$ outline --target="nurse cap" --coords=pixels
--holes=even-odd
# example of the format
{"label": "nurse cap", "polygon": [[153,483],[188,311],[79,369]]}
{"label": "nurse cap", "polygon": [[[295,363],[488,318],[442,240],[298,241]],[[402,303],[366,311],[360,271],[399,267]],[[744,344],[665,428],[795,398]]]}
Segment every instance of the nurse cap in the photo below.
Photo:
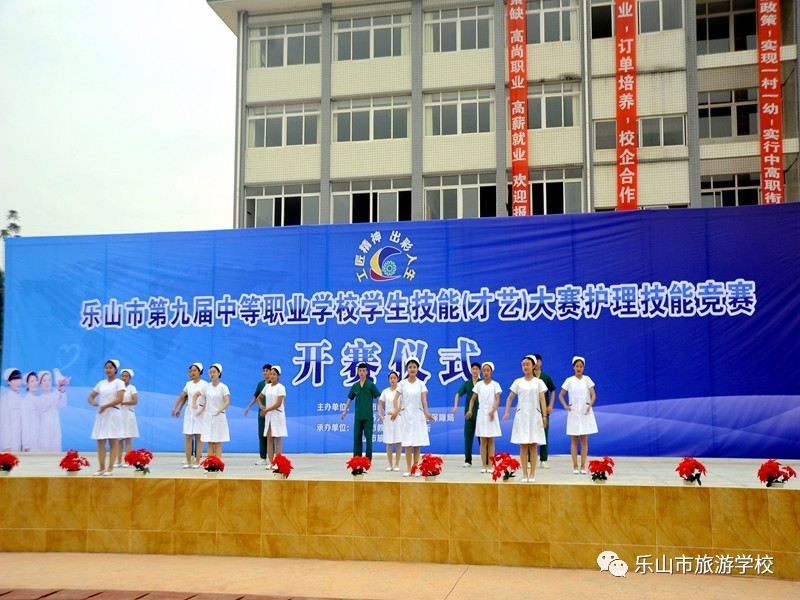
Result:
{"label": "nurse cap", "polygon": [[580,356],[573,356],[571,365],[572,363],[573,367],[574,365],[577,361],[579,361],[583,362],[584,366],[586,365],[586,361],[585,361],[584,357]]}
{"label": "nurse cap", "polygon": [[132,378],[134,377],[134,373],[133,369],[127,368],[121,370],[121,374],[126,372],[129,373],[130,377]]}
{"label": "nurse cap", "polygon": [[219,363],[214,363],[210,366],[217,369],[221,375],[223,371],[223,368],[221,364]]}

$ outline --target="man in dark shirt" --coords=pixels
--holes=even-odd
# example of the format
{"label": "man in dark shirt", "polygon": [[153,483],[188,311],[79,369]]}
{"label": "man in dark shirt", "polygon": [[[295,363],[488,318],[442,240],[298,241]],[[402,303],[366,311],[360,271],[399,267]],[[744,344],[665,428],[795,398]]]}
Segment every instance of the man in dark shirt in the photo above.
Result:
{"label": "man in dark shirt", "polygon": [[366,456],[372,462],[372,441],[374,421],[373,400],[380,397],[380,392],[373,382],[367,379],[368,371],[368,364],[360,363],[357,367],[357,372],[359,379],[351,388],[348,394],[348,399],[341,415],[342,420],[346,417],[351,401],[355,398],[355,417],[353,431],[353,456],[361,456],[363,451],[362,440],[362,433],[366,440]]}
{"label": "man in dark shirt", "polygon": [[[480,373],[481,365],[477,362],[471,363],[471,371],[472,377],[464,382],[455,395],[454,403],[453,414],[457,413],[459,398],[465,394],[465,414],[469,409],[470,400],[473,394],[473,389],[481,377]],[[465,461],[463,467],[472,467],[472,450],[474,443],[478,409],[479,402],[477,398],[475,404],[471,418],[467,419],[465,417],[464,432],[465,449],[464,451]]]}
{"label": "man in dark shirt", "polygon": [[265,408],[258,399],[259,396],[267,384],[270,383],[271,371],[271,364],[264,364],[262,368],[263,380],[259,382],[255,391],[253,399],[244,410],[244,415],[246,416],[253,404],[258,404],[259,408],[258,415],[258,424],[259,450],[260,460],[255,463],[257,465],[267,465],[267,440],[264,435],[265,423]]}

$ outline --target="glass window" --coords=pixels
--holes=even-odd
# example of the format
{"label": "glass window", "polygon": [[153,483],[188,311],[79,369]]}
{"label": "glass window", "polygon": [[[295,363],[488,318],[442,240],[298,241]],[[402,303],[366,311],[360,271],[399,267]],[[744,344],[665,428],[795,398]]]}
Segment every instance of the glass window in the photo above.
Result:
{"label": "glass window", "polygon": [[486,217],[496,216],[496,188],[493,174],[485,174],[479,175],[472,174],[441,177],[434,176],[424,177],[425,196],[424,219],[429,220]]}
{"label": "glass window", "polygon": [[595,150],[614,149],[616,148],[616,121],[614,120],[595,121],[595,135],[594,142]]}
{"label": "glass window", "polygon": [[410,15],[394,15],[335,21],[333,38],[334,60],[338,61],[361,60],[408,55],[410,51]]}
{"label": "glass window", "polygon": [[318,64],[320,60],[320,23],[315,23],[283,26],[274,26],[263,28],[254,28],[250,30],[250,41],[249,68],[268,68],[307,64]]}
{"label": "glass window", "polygon": [[303,145],[314,145],[318,143],[318,134],[320,115],[320,104],[304,104],[300,105],[257,107],[248,108],[248,148],[265,147],[277,148],[282,146]]}
{"label": "glass window", "polygon": [[682,5],[681,0],[639,0],[638,5],[639,29],[639,33],[649,33],[683,28],[682,9]]}
{"label": "glass window", "polygon": [[245,191],[246,221],[246,227],[264,227],[298,225],[319,224],[319,185],[279,185],[278,186],[258,187],[248,186]]}
{"label": "glass window", "polygon": [[494,130],[494,90],[471,90],[465,91],[425,95],[425,135],[456,135],[460,133],[486,133]]}
{"label": "glass window", "polygon": [[591,38],[594,39],[608,38],[613,37],[613,8],[611,0],[592,0],[591,13]]}
{"label": "glass window", "polygon": [[532,215],[542,215],[572,213],[582,213],[582,169],[549,169],[545,171],[531,171],[529,175],[530,181],[532,205]]}
{"label": "glass window", "polygon": [[735,51],[752,50],[757,48],[757,27],[756,4],[755,0],[716,0],[712,1],[697,1],[697,30],[698,54],[702,55]]}
{"label": "glass window", "polygon": [[701,195],[704,200],[704,206],[728,207],[751,205],[757,205],[760,201],[760,173],[750,173],[748,174],[701,176]]}
{"label": "glass window", "polygon": [[492,47],[493,22],[491,8],[486,6],[426,12],[424,18],[424,52],[450,52],[461,50],[487,49]]}
{"label": "glass window", "polygon": [[579,86],[575,83],[560,83],[556,84],[530,85],[528,89],[528,129],[572,127],[579,121],[578,111],[579,107]]}
{"label": "glass window", "polygon": [[410,179],[396,179],[388,180],[337,182],[331,185],[336,192],[333,197],[333,223],[380,222],[405,221],[411,220],[411,184]]}
{"label": "glass window", "polygon": [[755,88],[727,91],[705,92],[699,93],[698,98],[700,138],[704,139],[756,135],[758,131],[757,92]]}
{"label": "glass window", "polygon": [[352,142],[385,139],[402,139],[408,137],[407,126],[410,108],[410,97],[384,97],[361,100],[347,100],[334,103],[333,112],[334,133],[332,138],[337,142]]}

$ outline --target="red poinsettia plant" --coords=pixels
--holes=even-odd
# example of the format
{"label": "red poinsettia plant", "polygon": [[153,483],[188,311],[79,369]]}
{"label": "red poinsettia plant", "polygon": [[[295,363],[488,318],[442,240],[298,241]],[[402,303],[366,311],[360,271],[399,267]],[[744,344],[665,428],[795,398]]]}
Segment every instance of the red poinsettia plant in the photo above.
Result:
{"label": "red poinsettia plant", "polygon": [[418,471],[423,477],[434,477],[441,474],[443,465],[443,459],[429,453],[423,455],[418,463],[412,466],[411,471],[411,476],[416,475]]}
{"label": "red poinsettia plant", "polygon": [[153,458],[153,453],[145,449],[140,449],[136,450],[132,450],[126,453],[124,457],[125,463],[136,468],[136,470],[146,472],[144,473],[149,473],[149,465]]}
{"label": "red poinsettia plant", "polygon": [[691,457],[685,457],[678,465],[676,469],[675,469],[684,480],[691,482],[697,481],[698,485],[702,485],[701,476],[707,474],[706,469],[702,463]]}
{"label": "red poinsettia plant", "polygon": [[288,478],[293,468],[291,461],[288,458],[281,454],[276,454],[271,465],[274,474],[280,474],[287,478]]}
{"label": "red poinsettia plant", "polygon": [[494,468],[492,474],[492,480],[495,481],[501,478],[505,481],[514,476],[514,472],[520,469],[520,462],[509,454],[510,453],[497,453],[490,458]]}
{"label": "red poinsettia plant", "polygon": [[59,467],[67,471],[79,471],[83,467],[87,467],[91,465],[85,457],[80,456],[78,452],[74,450],[69,450],[59,464]]}
{"label": "red poinsettia plant", "polygon": [[598,480],[604,481],[608,479],[608,476],[612,475],[615,464],[614,460],[607,456],[600,460],[593,460],[589,462],[589,471],[593,481]]}
{"label": "red poinsettia plant", "polygon": [[19,460],[14,454],[10,453],[0,453],[0,471],[10,471],[14,468],[19,465]]}
{"label": "red poinsettia plant", "polygon": [[757,474],[760,481],[766,484],[767,487],[771,487],[775,484],[783,484],[793,477],[798,477],[796,472],[791,466],[782,466],[776,459],[769,459],[761,465]]}
{"label": "red poinsettia plant", "polygon": [[220,472],[224,471],[225,463],[217,456],[212,455],[207,457],[200,463],[203,468],[208,472]]}
{"label": "red poinsettia plant", "polygon": [[352,475],[361,475],[367,472],[371,467],[371,463],[370,459],[364,456],[354,456],[346,463],[346,467],[351,470]]}

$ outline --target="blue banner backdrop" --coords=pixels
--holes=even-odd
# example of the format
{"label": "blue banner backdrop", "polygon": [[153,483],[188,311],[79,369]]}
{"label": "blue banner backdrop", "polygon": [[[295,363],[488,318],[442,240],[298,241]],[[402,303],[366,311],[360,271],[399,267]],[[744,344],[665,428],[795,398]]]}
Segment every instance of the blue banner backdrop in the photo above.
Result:
{"label": "blue banner backdrop", "polygon": [[[102,374],[105,359],[116,358],[134,370],[140,400],[136,410],[141,436],[135,445],[157,451],[182,451],[182,420],[169,417],[193,361],[222,363],[233,403],[227,412],[232,438],[225,451],[257,452],[256,417],[243,415],[267,361],[282,366],[289,427],[285,453],[350,452],[353,410],[344,422],[339,415],[358,362],[368,362],[379,388],[386,387],[389,369],[400,370],[408,355],[419,355],[429,391],[431,452],[454,454],[463,452],[463,399],[453,415],[453,397],[469,371],[470,361],[493,361],[504,402],[525,353],[540,353],[558,389],[571,372],[571,356],[586,356],[586,373],[596,382],[598,434],[591,439],[591,454],[654,456],[800,457],[800,386],[796,361],[800,353],[800,205],[488,219],[319,226],[205,232],[8,239],[3,366],[24,372],[56,369],[71,379],[60,415],[64,448],[93,449],[90,437],[95,411],[85,399]],[[550,431],[551,453],[569,453],[564,412],[557,401]],[[41,398],[23,397],[22,410],[34,423]],[[1,410],[7,425],[12,406],[5,380]],[[497,448],[512,451],[509,419]],[[377,425],[375,452],[382,451],[382,428]]]}

